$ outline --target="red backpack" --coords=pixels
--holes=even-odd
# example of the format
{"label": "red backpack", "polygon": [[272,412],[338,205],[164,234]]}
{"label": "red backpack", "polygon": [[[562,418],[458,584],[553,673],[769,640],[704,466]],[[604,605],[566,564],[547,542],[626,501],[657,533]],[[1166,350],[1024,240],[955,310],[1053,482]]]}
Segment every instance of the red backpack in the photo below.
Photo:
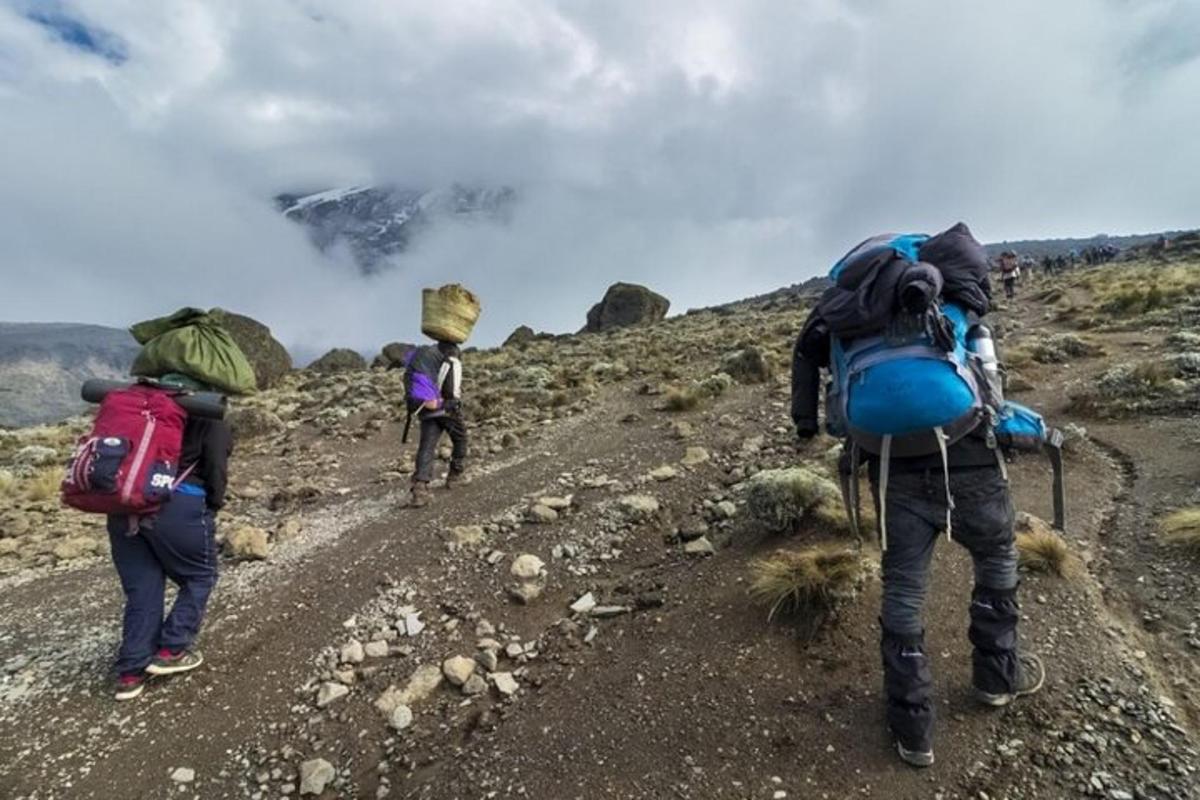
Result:
{"label": "red backpack", "polygon": [[170,498],[171,493],[186,474],[177,478],[186,414],[167,391],[144,385],[109,392],[101,403],[91,431],[80,439],[61,487],[62,502],[72,508],[91,513],[139,515],[151,514]]}

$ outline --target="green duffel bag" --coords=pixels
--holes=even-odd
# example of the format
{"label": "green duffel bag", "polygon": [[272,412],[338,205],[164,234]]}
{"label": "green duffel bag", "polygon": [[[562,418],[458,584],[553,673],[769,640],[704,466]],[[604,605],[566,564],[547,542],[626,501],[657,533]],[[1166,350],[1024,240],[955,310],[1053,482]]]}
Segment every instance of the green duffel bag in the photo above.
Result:
{"label": "green duffel bag", "polygon": [[207,312],[194,308],[185,308],[169,316],[145,321],[131,327],[130,332],[143,347],[131,369],[131,375],[157,378],[168,373],[181,373],[227,394],[249,394],[256,390],[255,373],[247,358],[227,331]]}

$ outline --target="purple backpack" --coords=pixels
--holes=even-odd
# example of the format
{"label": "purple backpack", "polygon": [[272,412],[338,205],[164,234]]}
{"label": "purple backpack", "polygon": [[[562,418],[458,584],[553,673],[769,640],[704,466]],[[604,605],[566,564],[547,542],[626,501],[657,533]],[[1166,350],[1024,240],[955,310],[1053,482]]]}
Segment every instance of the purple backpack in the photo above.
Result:
{"label": "purple backpack", "polygon": [[423,346],[410,351],[405,358],[404,382],[407,410],[407,417],[402,442],[407,443],[413,416],[429,402],[441,403],[442,399],[439,383],[440,372],[445,362],[445,358],[438,348],[433,346]]}

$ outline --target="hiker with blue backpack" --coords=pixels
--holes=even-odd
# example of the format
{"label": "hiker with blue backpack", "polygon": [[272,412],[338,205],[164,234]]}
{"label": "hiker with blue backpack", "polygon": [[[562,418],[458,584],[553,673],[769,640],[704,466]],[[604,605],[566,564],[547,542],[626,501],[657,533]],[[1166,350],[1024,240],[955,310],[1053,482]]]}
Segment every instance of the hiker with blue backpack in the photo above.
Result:
{"label": "hiker with blue backpack", "polygon": [[420,424],[419,441],[409,503],[410,507],[425,507],[430,501],[429,487],[432,480],[437,449],[443,432],[450,437],[452,448],[450,462],[445,484],[447,489],[453,488],[463,477],[468,446],[467,430],[462,408],[462,367],[460,350],[457,344],[441,340],[435,345],[428,345],[413,350],[408,356],[405,371],[405,389],[408,416],[402,441],[407,442],[412,419],[416,417]]}
{"label": "hiker with blue backpack", "polygon": [[840,470],[847,513],[857,535],[860,522],[858,491],[860,463],[865,461],[876,507],[882,560],[881,650],[888,723],[901,759],[919,768],[933,764],[934,709],[930,661],[925,647],[922,614],[934,545],[940,532],[967,548],[973,558],[975,586],[969,610],[975,696],[986,705],[1001,706],[1041,688],[1045,673],[1039,658],[1018,648],[1017,556],[1004,448],[1049,449],[1056,469],[1055,524],[1063,526],[1060,439],[1035,412],[1003,399],[1001,373],[990,331],[981,321],[992,305],[987,254],[965,224],[960,223],[937,236],[887,234],[864,241],[833,266],[831,285],[813,309],[796,343],[793,362],[792,415],[799,437],[807,440],[817,434],[822,367],[831,373],[826,392],[826,428],[846,442]]}

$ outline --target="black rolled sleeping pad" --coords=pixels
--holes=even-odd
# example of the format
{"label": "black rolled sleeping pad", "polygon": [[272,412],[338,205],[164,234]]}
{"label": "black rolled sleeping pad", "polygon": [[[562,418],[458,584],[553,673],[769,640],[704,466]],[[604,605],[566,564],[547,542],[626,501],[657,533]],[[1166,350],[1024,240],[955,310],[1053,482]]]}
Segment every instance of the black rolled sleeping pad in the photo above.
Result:
{"label": "black rolled sleeping pad", "polygon": [[[171,387],[163,386],[164,390],[170,391],[175,401],[190,415],[209,419],[222,420],[227,412],[227,397],[215,392],[197,392]],[[81,386],[81,397],[85,402],[100,403],[109,392],[130,388],[136,382],[89,379]],[[138,381],[150,385],[157,385],[152,381]]]}

